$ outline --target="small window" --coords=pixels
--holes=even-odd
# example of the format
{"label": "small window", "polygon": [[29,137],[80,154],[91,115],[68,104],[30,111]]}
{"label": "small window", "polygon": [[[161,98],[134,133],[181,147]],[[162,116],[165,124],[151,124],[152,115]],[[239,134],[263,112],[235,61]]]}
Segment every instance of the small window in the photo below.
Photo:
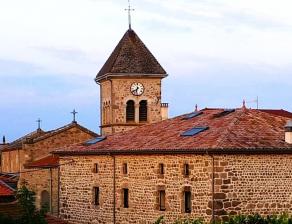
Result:
{"label": "small window", "polygon": [[161,163],[159,165],[159,174],[163,175],[165,173],[164,169],[164,165],[165,164]]}
{"label": "small window", "polygon": [[189,176],[190,173],[189,168],[189,164],[184,164],[184,174],[185,176]]}
{"label": "small window", "polygon": [[159,207],[160,211],[165,211],[166,210],[165,205],[165,190],[161,190],[160,192],[159,190]]}
{"label": "small window", "polygon": [[126,108],[126,120],[127,122],[131,122],[135,121],[135,102],[133,100],[129,100],[127,103]]}
{"label": "small window", "polygon": [[147,106],[147,102],[146,100],[142,100],[139,105],[139,121],[142,122],[147,122],[147,115],[148,117],[147,113],[147,109],[148,111]]}
{"label": "small window", "polygon": [[129,208],[129,190],[126,188],[124,188],[123,191],[123,204],[124,208]]}
{"label": "small window", "polygon": [[98,173],[98,163],[94,163],[93,169],[93,173]]}
{"label": "small window", "polygon": [[99,205],[99,187],[94,187],[94,205]]}
{"label": "small window", "polygon": [[184,207],[185,213],[191,213],[191,192],[189,191],[185,191],[184,194]]}
{"label": "small window", "polygon": [[127,163],[124,163],[123,166],[123,174],[126,174],[124,175],[128,174],[128,167]]}

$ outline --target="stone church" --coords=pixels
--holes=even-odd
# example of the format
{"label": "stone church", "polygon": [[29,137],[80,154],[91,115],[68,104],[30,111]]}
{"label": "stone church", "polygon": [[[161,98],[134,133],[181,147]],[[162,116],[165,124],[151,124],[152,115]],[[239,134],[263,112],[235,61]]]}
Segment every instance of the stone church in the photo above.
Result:
{"label": "stone church", "polygon": [[60,217],[72,223],[111,223],[115,224],[138,223],[153,223],[159,216],[164,216],[167,224],[181,218],[202,218],[207,221],[225,219],[228,215],[253,213],[268,214],[285,212],[292,213],[292,114],[282,110],[263,110],[247,109],[244,104],[238,109],[207,108],[168,119],[168,104],[161,102],[161,80],[167,76],[166,72],[133,30],[129,28],[96,77],[96,81],[100,86],[101,136],[80,144],[54,151],[52,158],[58,158],[59,181],[58,192],[58,212]]}

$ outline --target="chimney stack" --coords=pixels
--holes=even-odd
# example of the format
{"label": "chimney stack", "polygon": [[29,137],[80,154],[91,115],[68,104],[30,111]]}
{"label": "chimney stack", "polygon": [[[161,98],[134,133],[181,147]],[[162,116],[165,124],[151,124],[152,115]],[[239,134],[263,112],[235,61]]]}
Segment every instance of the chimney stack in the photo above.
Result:
{"label": "chimney stack", "polygon": [[289,144],[292,144],[292,120],[290,120],[290,122],[289,120],[285,126],[285,142]]}

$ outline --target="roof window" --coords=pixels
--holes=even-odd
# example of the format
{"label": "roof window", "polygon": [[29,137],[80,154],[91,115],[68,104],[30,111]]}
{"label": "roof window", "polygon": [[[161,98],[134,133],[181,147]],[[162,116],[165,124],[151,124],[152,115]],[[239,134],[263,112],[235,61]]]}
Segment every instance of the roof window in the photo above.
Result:
{"label": "roof window", "polygon": [[225,116],[231,113],[235,112],[235,109],[223,109],[225,110],[214,115],[214,118],[217,118]]}
{"label": "roof window", "polygon": [[205,131],[209,129],[210,128],[206,126],[204,127],[195,127],[189,130],[184,132],[184,133],[181,134],[181,136],[194,136],[200,133],[201,132]]}
{"label": "roof window", "polygon": [[194,112],[193,112],[184,116],[183,119],[187,120],[198,116],[204,113],[201,111],[196,111]]}
{"label": "roof window", "polygon": [[93,139],[87,141],[83,144],[87,146],[95,144],[102,141],[106,139],[106,137],[104,136],[99,136],[101,137],[97,137]]}

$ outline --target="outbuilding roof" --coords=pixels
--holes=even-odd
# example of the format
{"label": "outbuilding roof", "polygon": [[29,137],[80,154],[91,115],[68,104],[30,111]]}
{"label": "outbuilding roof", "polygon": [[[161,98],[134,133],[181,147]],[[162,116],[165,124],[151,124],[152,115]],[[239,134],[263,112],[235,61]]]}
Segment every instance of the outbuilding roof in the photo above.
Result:
{"label": "outbuilding roof", "polygon": [[93,137],[97,137],[99,135],[92,131],[80,125],[76,122],[73,122],[69,124],[54,130],[48,131],[44,131],[41,129],[37,129],[37,130],[26,135],[8,144],[2,146],[2,152],[8,151],[12,151],[18,149],[22,149],[22,145],[26,143],[30,143],[30,144],[38,142],[51,137],[55,135],[59,134],[74,127],[75,127],[93,136]]}
{"label": "outbuilding roof", "polygon": [[124,35],[108,59],[104,65],[98,73],[96,77],[96,82],[102,79],[108,74],[121,74],[125,73],[125,74],[156,75],[166,75],[166,72],[134,31],[129,29]]}
{"label": "outbuilding roof", "polygon": [[[284,137],[284,127],[289,118],[251,109],[241,108],[233,110],[215,109],[206,109],[199,111],[203,113],[196,116],[190,116],[187,114],[156,123],[142,126],[129,131],[108,136],[102,141],[90,145],[86,144],[74,146],[56,151],[55,154],[66,155],[100,154],[117,153],[203,153],[209,152],[218,153],[239,152],[237,153],[269,152],[273,153],[284,152],[292,152],[292,146],[286,143]],[[197,127],[192,136],[183,134]],[[198,128],[203,129],[198,132]]]}

